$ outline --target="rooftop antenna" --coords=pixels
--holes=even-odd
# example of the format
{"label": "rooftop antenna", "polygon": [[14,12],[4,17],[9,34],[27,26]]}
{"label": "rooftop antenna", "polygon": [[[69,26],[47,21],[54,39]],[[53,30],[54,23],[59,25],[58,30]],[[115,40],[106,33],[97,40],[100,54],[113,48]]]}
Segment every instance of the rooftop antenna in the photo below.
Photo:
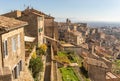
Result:
{"label": "rooftop antenna", "polygon": [[50,12],[49,15],[50,16],[51,16]]}

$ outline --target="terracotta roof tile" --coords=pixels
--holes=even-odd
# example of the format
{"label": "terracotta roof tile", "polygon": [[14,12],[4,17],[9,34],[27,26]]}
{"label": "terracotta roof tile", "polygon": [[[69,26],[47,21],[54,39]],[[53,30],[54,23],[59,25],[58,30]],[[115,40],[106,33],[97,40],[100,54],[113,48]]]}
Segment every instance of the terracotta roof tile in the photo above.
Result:
{"label": "terracotta roof tile", "polygon": [[30,10],[33,12],[36,12],[37,13],[45,16],[45,18],[53,18],[53,19],[55,18],[42,12],[32,8],[33,9],[27,9]]}
{"label": "terracotta roof tile", "polygon": [[3,17],[5,16],[0,16],[0,28],[11,29],[24,26],[27,25],[27,22],[22,22],[24,21],[17,20],[13,18]]}

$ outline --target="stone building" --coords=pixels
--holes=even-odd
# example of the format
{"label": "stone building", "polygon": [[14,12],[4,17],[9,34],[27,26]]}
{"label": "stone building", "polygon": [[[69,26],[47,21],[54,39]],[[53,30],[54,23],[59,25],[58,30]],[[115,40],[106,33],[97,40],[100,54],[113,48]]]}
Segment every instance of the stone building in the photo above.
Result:
{"label": "stone building", "polygon": [[45,35],[50,37],[53,38],[57,39],[58,36],[56,35],[58,35],[57,30],[58,32],[57,28],[57,24],[54,20],[55,18],[50,15],[48,15],[42,12],[32,8],[31,9],[29,8],[28,8],[23,11],[28,10],[30,12],[34,12],[40,14],[38,15],[43,15],[44,17],[44,21],[43,19],[44,23],[44,29]]}
{"label": "stone building", "polygon": [[82,35],[86,34],[87,36],[88,33],[87,28],[88,30],[87,25],[86,23],[73,23],[68,19],[66,19],[66,22],[59,22],[58,25],[58,32],[59,40],[60,40],[64,41],[66,32],[68,32],[68,28],[70,30],[74,30],[75,26],[76,27],[76,31],[80,32],[81,34],[82,32]]}
{"label": "stone building", "polygon": [[71,43],[75,45],[80,45],[85,42],[84,37],[83,39],[82,33],[79,32],[75,30],[71,31],[69,31],[65,33],[65,41],[69,43]]}
{"label": "stone building", "polygon": [[44,14],[43,13],[36,10],[27,8],[28,9],[23,10],[25,11],[20,11],[16,10],[5,14],[2,14],[7,17],[11,17],[24,21],[28,22],[28,24],[25,28],[25,35],[31,37],[35,37],[35,41],[33,41],[37,44],[43,44],[44,42],[44,38],[43,40],[44,34]]}
{"label": "stone building", "polygon": [[84,61],[83,65],[88,72],[88,75],[91,80],[92,81],[106,81],[106,76],[107,70],[106,69],[108,68],[106,64],[103,62],[95,59],[89,58],[85,58]]}
{"label": "stone building", "polygon": [[[25,35],[27,36],[34,37],[36,38],[35,43],[40,44],[47,43],[48,45],[50,44],[51,46],[51,43],[54,49],[54,51],[57,51],[57,43],[54,41],[52,41],[55,39],[56,40],[58,39],[58,35],[57,22],[54,21],[54,17],[53,17],[42,12],[32,8],[30,8],[29,7],[23,11],[20,11],[16,10],[18,11],[13,11],[9,13],[4,14],[4,16],[10,17],[14,17],[15,18],[23,21],[27,21],[29,25],[26,27],[25,28]],[[47,39],[46,37],[47,35]],[[52,40],[50,39],[54,39]]]}
{"label": "stone building", "polygon": [[23,73],[25,69],[25,53],[24,38],[24,28],[27,24],[26,22],[20,21],[12,18],[8,18],[3,16],[0,16],[0,47],[1,45],[0,50],[0,81],[24,81],[21,79],[26,77],[22,77],[23,75]]}

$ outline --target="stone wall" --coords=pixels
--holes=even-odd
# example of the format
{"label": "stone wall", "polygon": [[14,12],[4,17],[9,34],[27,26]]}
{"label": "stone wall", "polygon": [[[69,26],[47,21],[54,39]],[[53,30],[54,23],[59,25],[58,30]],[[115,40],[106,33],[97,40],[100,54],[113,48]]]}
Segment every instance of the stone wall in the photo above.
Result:
{"label": "stone wall", "polygon": [[[1,70],[3,66],[2,63],[2,54],[0,50],[0,70]],[[0,38],[0,47],[1,45],[1,36]],[[1,46],[0,49],[1,51]]]}
{"label": "stone wall", "polygon": [[[57,40],[58,38],[58,32],[57,23],[54,22],[54,18],[45,18],[45,22],[43,23],[45,23],[45,27],[44,32],[45,30],[45,35]],[[47,39],[47,45],[48,43],[52,44],[54,51],[53,49],[55,55],[57,52],[57,43],[55,41]]]}
{"label": "stone wall", "polygon": [[54,22],[54,37],[57,41],[59,37],[58,36],[58,23],[56,22]]}
{"label": "stone wall", "polygon": [[54,18],[45,18],[45,23],[44,21],[45,25],[45,35],[46,35],[53,38],[58,39],[58,26],[57,28],[58,24],[54,21]]}
{"label": "stone wall", "polygon": [[45,27],[45,35],[50,37],[53,38],[54,38],[54,32],[53,34],[54,30],[54,27],[52,26],[50,27]]}
{"label": "stone wall", "polygon": [[12,81],[11,74],[7,75],[4,75],[0,76],[0,81]]}
{"label": "stone wall", "polygon": [[65,35],[65,41],[76,45],[80,45],[80,41],[81,43],[80,38],[80,37],[76,35],[74,35],[74,34],[70,32],[66,32]]}
{"label": "stone wall", "polygon": [[106,70],[103,68],[92,65],[89,65],[88,68],[88,74],[91,80],[92,81],[106,81]]}
{"label": "stone wall", "polygon": [[54,19],[50,18],[45,18],[44,22],[45,24],[45,35],[46,35],[53,38],[54,36],[53,37],[54,27]]}
{"label": "stone wall", "polygon": [[[10,70],[12,75],[12,71],[17,64],[18,66],[18,64],[20,61],[21,59],[22,63],[22,69],[24,72],[24,67],[25,63],[24,65],[25,61],[25,54],[24,39],[24,28],[20,28],[18,29],[17,29],[10,31],[9,32],[2,35],[2,42],[5,40],[7,40],[7,50],[8,54],[3,60],[4,66],[2,67],[8,67]],[[15,38],[16,44],[16,51],[13,51],[12,46],[12,38]],[[18,35],[20,35],[20,46],[18,46]]]}
{"label": "stone wall", "polygon": [[45,27],[50,27],[54,25],[54,18],[45,18]]}

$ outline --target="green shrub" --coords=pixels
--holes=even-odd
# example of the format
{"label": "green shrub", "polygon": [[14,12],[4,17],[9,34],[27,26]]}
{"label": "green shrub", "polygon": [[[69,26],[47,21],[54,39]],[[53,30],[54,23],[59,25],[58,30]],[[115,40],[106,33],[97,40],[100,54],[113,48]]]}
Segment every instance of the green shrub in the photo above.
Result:
{"label": "green shrub", "polygon": [[45,55],[47,50],[47,45],[45,44],[41,44],[43,45],[38,46],[36,50],[37,50],[37,54],[40,55],[41,54]]}
{"label": "green shrub", "polygon": [[42,71],[43,67],[43,64],[40,58],[38,57],[36,58],[32,58],[30,61],[29,67],[32,72],[33,78],[37,79],[39,75],[39,72]]}

